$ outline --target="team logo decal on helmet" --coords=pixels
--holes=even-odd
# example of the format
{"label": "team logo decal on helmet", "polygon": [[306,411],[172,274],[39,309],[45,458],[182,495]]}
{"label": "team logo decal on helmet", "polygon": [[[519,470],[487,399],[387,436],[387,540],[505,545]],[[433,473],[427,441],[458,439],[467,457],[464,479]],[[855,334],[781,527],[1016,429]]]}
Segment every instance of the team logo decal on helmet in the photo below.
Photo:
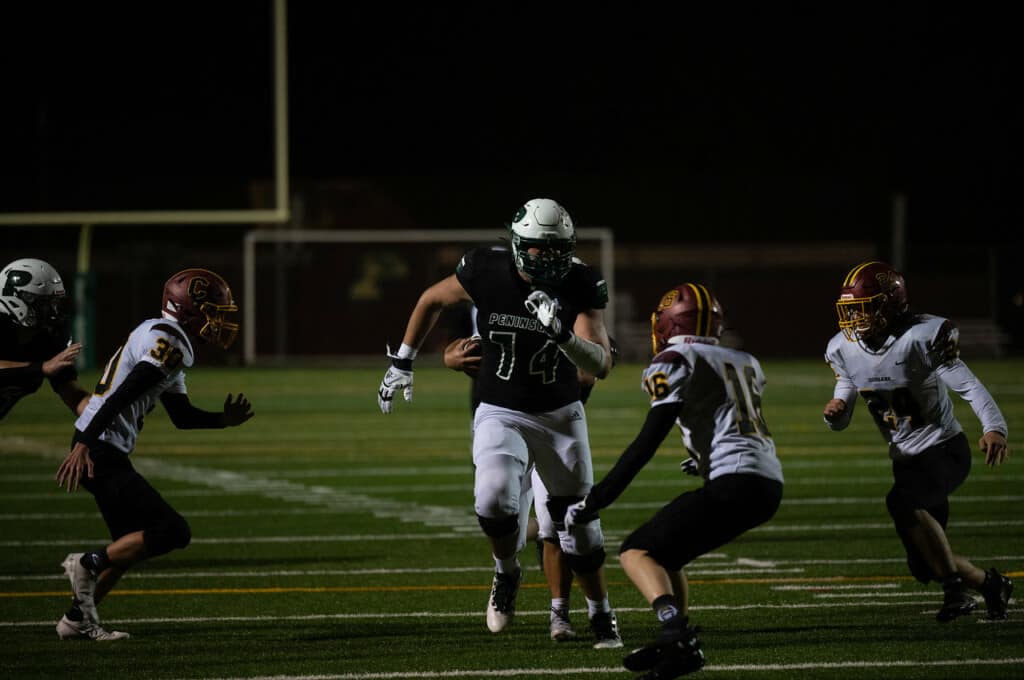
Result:
{"label": "team logo decal on helmet", "polygon": [[573,222],[566,209],[553,200],[541,198],[531,200],[517,210],[509,227],[513,255],[516,268],[533,282],[552,285],[560,283],[571,270],[576,239]]}
{"label": "team logo decal on helmet", "polygon": [[908,310],[908,301],[904,277],[887,263],[879,261],[868,261],[855,266],[844,279],[836,306],[839,327],[849,341],[878,339],[884,337],[897,319]]}
{"label": "team logo decal on helmet", "polygon": [[45,261],[32,258],[22,258],[9,263],[0,273],[0,296],[20,299],[26,308],[17,315],[20,325],[29,328],[43,327],[55,332],[63,331],[67,316],[67,302],[64,285],[61,278],[54,268]]}
{"label": "team logo decal on helmet", "polygon": [[227,283],[221,276],[209,270],[198,268],[190,268],[174,274],[165,284],[163,294],[162,314],[166,318],[174,319],[194,336],[227,350],[237,337],[239,325],[232,317],[238,310]]}
{"label": "team logo decal on helmet", "polygon": [[652,348],[655,355],[674,342],[694,342],[717,343],[724,330],[724,313],[721,305],[711,292],[702,284],[684,283],[666,292],[662,297],[651,317]]}

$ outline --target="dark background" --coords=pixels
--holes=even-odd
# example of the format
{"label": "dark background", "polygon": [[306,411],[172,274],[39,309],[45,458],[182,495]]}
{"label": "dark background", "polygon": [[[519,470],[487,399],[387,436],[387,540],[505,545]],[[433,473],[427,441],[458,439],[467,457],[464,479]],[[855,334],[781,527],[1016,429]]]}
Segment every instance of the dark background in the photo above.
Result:
{"label": "dark background", "polygon": [[[1021,63],[1014,20],[992,6],[760,4],[732,4],[715,11],[684,5],[527,7],[513,14],[484,5],[367,7],[293,0],[289,7],[290,168],[297,225],[327,228],[500,228],[522,201],[548,195],[567,205],[578,226],[611,226],[622,251],[651,244],[683,252],[695,243],[745,248],[753,244],[865,244],[881,257],[890,257],[893,197],[907,198],[906,272],[936,313],[995,318],[1016,339],[1020,317],[1017,253],[1021,239]],[[272,168],[271,4],[248,2],[5,10],[0,211],[211,209],[267,207]],[[96,230],[96,271],[163,270],[196,254],[238,279],[241,236],[251,225],[196,227],[150,225]],[[808,299],[827,318],[838,281],[852,262],[786,271],[694,267],[681,257],[680,272],[658,271],[636,303],[684,278],[710,277],[734,309],[749,306],[739,298],[766,298],[793,307]],[[76,231],[65,227],[4,227],[5,255],[44,254],[73,269]],[[617,278],[622,288],[645,274],[623,270]],[[821,347],[832,327],[797,348]],[[141,272],[125,285],[152,286]],[[761,349],[781,352],[786,343],[768,344]],[[737,323],[763,321],[745,312]]]}

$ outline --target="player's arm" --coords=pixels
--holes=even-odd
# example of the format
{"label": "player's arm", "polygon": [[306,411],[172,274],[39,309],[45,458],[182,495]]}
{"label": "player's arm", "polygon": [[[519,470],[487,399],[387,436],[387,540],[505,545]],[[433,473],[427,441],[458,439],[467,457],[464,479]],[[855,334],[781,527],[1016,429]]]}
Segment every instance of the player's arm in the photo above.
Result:
{"label": "player's arm", "polygon": [[413,362],[423,342],[436,323],[441,312],[444,308],[457,303],[470,302],[472,298],[454,273],[431,286],[422,293],[415,306],[407,324],[401,347],[395,354],[389,354],[391,365],[385,374],[378,391],[378,404],[383,414],[389,414],[392,410],[394,393],[401,390],[406,401],[411,401],[413,393]]}
{"label": "player's arm", "polygon": [[674,426],[682,407],[682,401],[673,401],[653,406],[649,411],[646,419],[639,433],[623,452],[612,468],[599,483],[594,486],[588,496],[587,506],[596,510],[606,507],[615,501],[628,486],[644,466],[649,462]]}
{"label": "player's arm", "polygon": [[403,339],[403,344],[418,351],[424,341],[435,325],[442,311],[446,307],[462,302],[470,302],[471,298],[456,276],[453,274],[427,288],[421,295],[409,318]]}
{"label": "player's arm", "polygon": [[187,393],[178,393],[166,392],[161,395],[161,402],[175,427],[179,429],[220,429],[242,424],[253,416],[250,403],[240,392],[236,400],[232,400],[232,395],[228,393],[222,412],[212,412],[197,408],[190,402]]}
{"label": "player's arm", "polygon": [[482,359],[479,335],[471,337],[456,338],[446,346],[443,355],[443,361],[445,366],[450,369],[463,372],[473,377],[478,373]]}
{"label": "player's arm", "polygon": [[823,409],[823,419],[831,430],[838,431],[845,429],[850,423],[856,402],[857,390],[856,385],[848,377],[844,375],[839,367],[839,363],[831,361],[826,357],[827,362],[834,373],[836,381],[832,398]]}
{"label": "player's arm", "polygon": [[117,415],[149,390],[159,384],[165,376],[164,372],[154,364],[144,361],[138,363],[120,385],[106,397],[102,407],[98,410],[84,431],[75,431],[74,440],[83,442],[91,448],[95,445],[102,433],[106,430]]}
{"label": "player's arm", "polygon": [[91,396],[90,392],[86,390],[75,380],[70,380],[59,382],[52,385],[55,392],[67,406],[76,416],[81,414],[84,410]]}
{"label": "player's arm", "polygon": [[1008,429],[1006,421],[993,397],[981,382],[962,361],[956,360],[940,365],[936,370],[936,374],[944,385],[955,392],[962,398],[969,403],[982,425],[983,435],[979,441],[979,446],[986,455],[986,464],[993,465],[1001,463],[1010,454],[1007,442]]}
{"label": "player's arm", "polygon": [[[610,341],[604,321],[603,310],[592,309],[578,314],[573,327],[573,335],[580,341],[582,346],[580,350],[590,355],[590,361],[588,366],[582,366],[574,360],[578,368],[595,377],[601,379],[606,378],[612,367],[612,354]],[[601,349],[600,356],[591,348],[585,346],[583,342],[596,345]],[[574,358],[567,348],[560,346],[569,357]]]}

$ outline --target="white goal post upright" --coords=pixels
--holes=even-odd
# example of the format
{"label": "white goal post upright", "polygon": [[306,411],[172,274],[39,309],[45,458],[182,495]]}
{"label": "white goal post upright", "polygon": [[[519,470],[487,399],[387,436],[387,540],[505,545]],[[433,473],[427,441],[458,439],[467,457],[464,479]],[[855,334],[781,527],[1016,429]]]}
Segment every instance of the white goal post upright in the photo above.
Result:
{"label": "white goal post upright", "polygon": [[[450,229],[364,230],[283,230],[263,229],[250,231],[245,235],[243,249],[243,292],[242,296],[244,363],[251,366],[257,360],[256,347],[256,244],[261,243],[341,243],[365,244],[370,243],[392,244],[441,243],[466,243],[493,244],[503,232],[493,229]],[[612,229],[605,227],[576,229],[577,240],[599,241],[600,255],[599,270],[606,281],[609,293],[609,303],[605,313],[605,321],[610,334],[614,335],[614,239]]]}

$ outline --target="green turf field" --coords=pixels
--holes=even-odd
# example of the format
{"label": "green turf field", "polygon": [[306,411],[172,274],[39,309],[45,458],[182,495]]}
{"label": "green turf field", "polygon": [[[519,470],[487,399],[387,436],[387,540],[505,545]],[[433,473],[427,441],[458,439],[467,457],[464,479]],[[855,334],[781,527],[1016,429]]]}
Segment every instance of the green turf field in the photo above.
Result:
{"label": "green turf field", "polygon": [[[187,378],[194,403],[217,410],[228,392],[242,390],[251,398],[257,416],[243,427],[224,431],[175,431],[159,407],[149,418],[133,458],[137,466],[192,523],[193,545],[140,566],[99,608],[105,627],[131,632],[131,640],[111,643],[61,642],[53,628],[70,599],[60,565],[66,553],[103,545],[106,530],[87,492],[67,495],[52,479],[72,432],[71,418],[48,388],[19,404],[0,425],[0,678],[480,678],[505,677],[628,678],[618,650],[593,651],[586,639],[557,645],[547,638],[548,595],[530,547],[521,555],[526,572],[515,624],[501,636],[489,633],[483,620],[493,564],[472,510],[467,379],[426,356],[417,372],[415,400],[386,417],[378,412],[375,393],[385,367],[307,370],[194,369]],[[708,663],[700,678],[1024,678],[1024,610],[1013,602],[1008,622],[987,623],[982,605],[975,616],[943,626],[933,620],[941,593],[910,580],[884,505],[890,474],[884,447],[861,403],[850,430],[832,434],[821,421],[820,410],[831,394],[832,376],[823,362],[768,362],[764,413],[778,445],[787,481],[784,503],[774,521],[690,565],[692,620],[701,627]],[[949,538],[957,551],[1018,578],[1018,601],[1024,594],[1024,448],[999,469],[986,468],[979,453],[970,478],[953,498]],[[642,423],[648,402],[639,388],[640,365],[622,365],[596,389],[587,410],[598,476],[608,469]],[[668,499],[697,482],[678,471],[683,450],[674,434],[629,490],[601,516],[613,555],[623,537]],[[1011,449],[1024,431],[1024,362],[972,362],[1009,420]],[[609,565],[610,591],[627,648],[643,643],[655,630],[648,607],[613,559]],[[957,411],[973,445],[980,435],[977,419],[957,397]],[[573,622],[585,630],[584,600],[578,589],[573,591]]]}

